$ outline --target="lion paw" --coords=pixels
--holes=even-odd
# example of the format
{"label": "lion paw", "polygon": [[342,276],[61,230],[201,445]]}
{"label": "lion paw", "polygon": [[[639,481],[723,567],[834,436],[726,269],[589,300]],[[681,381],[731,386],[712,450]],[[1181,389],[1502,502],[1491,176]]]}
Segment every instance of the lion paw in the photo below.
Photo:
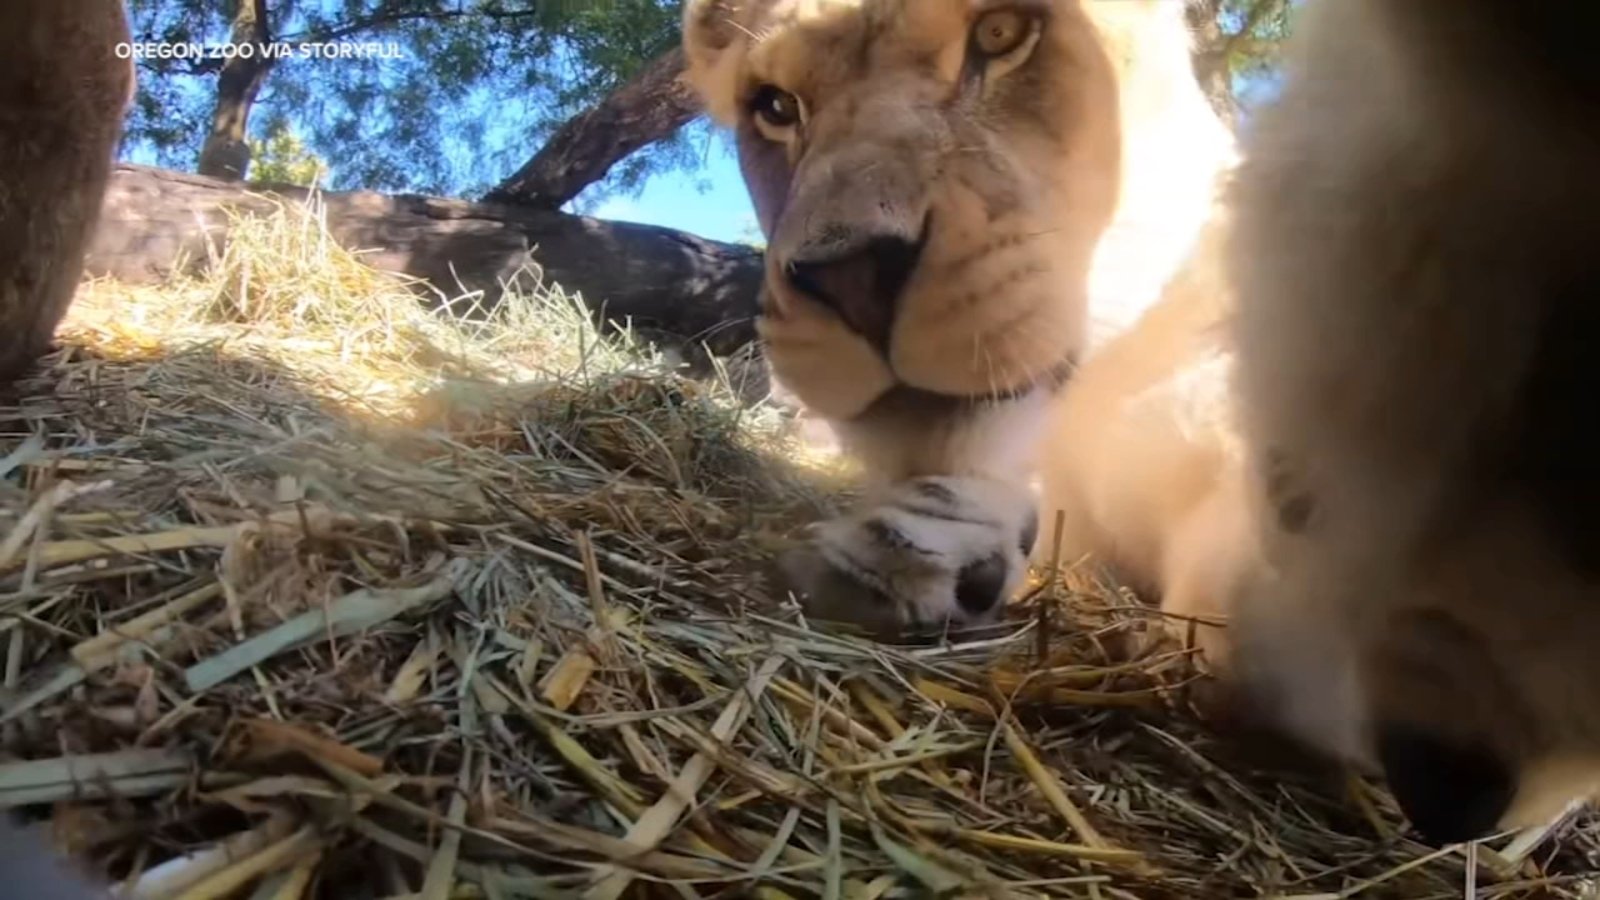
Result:
{"label": "lion paw", "polygon": [[969,477],[919,477],[895,484],[879,500],[843,517],[817,524],[810,542],[785,557],[782,568],[810,617],[861,626],[877,634],[935,631],[991,623],[1023,581],[1038,529],[1035,499],[1025,488],[992,480]]}

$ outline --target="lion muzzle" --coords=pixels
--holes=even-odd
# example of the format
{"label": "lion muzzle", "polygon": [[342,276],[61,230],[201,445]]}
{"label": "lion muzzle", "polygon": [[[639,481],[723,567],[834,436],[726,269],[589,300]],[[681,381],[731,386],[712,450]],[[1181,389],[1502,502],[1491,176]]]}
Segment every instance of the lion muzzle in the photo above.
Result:
{"label": "lion muzzle", "polygon": [[848,326],[881,350],[886,352],[899,300],[916,267],[926,243],[927,226],[915,241],[896,234],[876,234],[856,241],[840,250],[811,257],[792,258],[783,265],[783,274],[791,286],[837,313]]}

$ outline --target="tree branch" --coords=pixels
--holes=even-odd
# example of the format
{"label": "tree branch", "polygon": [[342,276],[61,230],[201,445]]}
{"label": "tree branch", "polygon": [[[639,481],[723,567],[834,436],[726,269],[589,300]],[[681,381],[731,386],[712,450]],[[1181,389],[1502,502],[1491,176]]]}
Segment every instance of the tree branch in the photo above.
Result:
{"label": "tree branch", "polygon": [[511,20],[536,17],[540,14],[534,10],[509,12],[503,10],[476,9],[470,10],[414,11],[397,11],[377,14],[326,28],[310,30],[287,37],[291,41],[315,43],[336,40],[379,27],[417,21],[443,21],[465,18],[479,18],[501,20]]}
{"label": "tree branch", "polygon": [[[219,72],[216,101],[211,126],[200,153],[197,169],[201,174],[220,178],[243,179],[249,164],[249,150],[246,138],[250,112],[264,82],[273,67],[274,59],[263,54],[237,54],[227,58]],[[230,38],[237,44],[266,45],[272,41],[267,0],[238,0]]]}
{"label": "tree branch", "polygon": [[[554,211],[425,196],[329,191],[314,195],[329,232],[343,246],[362,249],[364,264],[426,281],[417,291],[434,300],[480,290],[486,307],[495,305],[512,282],[528,289],[526,266],[537,265],[548,282],[583,296],[598,319],[621,325],[627,323],[693,358],[702,344],[714,354],[728,355],[756,338],[753,324],[763,272],[762,254],[754,248],[708,240],[668,228],[582,217]],[[271,215],[279,201],[300,205],[312,202],[313,191],[295,186],[235,183],[130,164],[116,165],[86,263],[86,271],[136,284],[159,283],[176,272],[199,270],[225,242],[236,215]]]}
{"label": "tree branch", "polygon": [[595,105],[564,123],[536,154],[515,173],[486,194],[485,201],[521,204],[546,209],[557,209],[604,176],[619,161],[642,148],[669,138],[701,112],[699,101],[680,78],[685,66],[682,50],[678,46],[647,64],[642,70]]}

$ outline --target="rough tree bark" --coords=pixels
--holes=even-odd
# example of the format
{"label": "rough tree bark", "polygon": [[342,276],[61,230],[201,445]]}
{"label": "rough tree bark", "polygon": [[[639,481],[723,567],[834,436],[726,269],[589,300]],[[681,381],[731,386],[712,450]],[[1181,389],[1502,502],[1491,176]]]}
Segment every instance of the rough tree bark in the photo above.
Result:
{"label": "rough tree bark", "polygon": [[675,48],[647,64],[640,72],[592,107],[563,124],[528,162],[484,197],[488,201],[520,204],[545,209],[556,209],[579,194],[585,187],[603,178],[614,164],[643,147],[669,138],[701,112],[697,98],[680,79],[685,63],[681,48]]}
{"label": "rough tree bark", "polygon": [[[753,320],[762,272],[761,254],[753,248],[707,240],[667,228],[601,220],[549,210],[412,195],[391,196],[370,192],[320,193],[330,234],[344,246],[365,251],[364,259],[376,268],[426,280],[447,298],[482,290],[490,304],[498,299],[505,283],[520,278],[530,261],[540,267],[545,278],[582,295],[599,316],[614,322],[627,321],[659,338],[673,337],[692,360],[702,345],[719,355],[731,355],[754,339]],[[248,189],[225,181],[129,164],[117,165],[85,267],[90,274],[112,276],[134,283],[152,283],[171,275],[184,260],[200,266],[208,256],[207,247],[225,243],[229,210],[268,212],[276,199],[304,204],[310,192],[298,187],[253,185]]]}
{"label": "rough tree bark", "polygon": [[[247,138],[249,116],[260,90],[273,66],[273,58],[259,51],[252,54],[234,54],[224,61],[218,75],[217,94],[210,131],[205,139],[196,169],[202,175],[241,181],[248,170],[250,154]],[[237,0],[230,38],[235,45],[267,46],[271,40],[267,0]]]}

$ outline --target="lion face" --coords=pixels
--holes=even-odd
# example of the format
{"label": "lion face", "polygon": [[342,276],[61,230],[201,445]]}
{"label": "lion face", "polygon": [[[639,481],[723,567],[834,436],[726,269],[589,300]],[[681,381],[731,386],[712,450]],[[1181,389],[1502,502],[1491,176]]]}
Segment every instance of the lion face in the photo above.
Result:
{"label": "lion face", "polygon": [[1165,0],[687,0],[683,29],[688,78],[716,118],[735,132],[742,173],[769,244],[759,332],[776,381],[832,428],[874,484],[861,510],[820,527],[789,569],[791,588],[818,613],[880,626],[974,625],[994,618],[1021,580],[1039,516],[1030,483],[1043,463],[1063,389],[1081,354],[1116,320],[1149,306],[1211,212],[1215,176],[1231,155],[1231,141],[1194,81],[1182,5]]}
{"label": "lion face", "polygon": [[1033,0],[694,0],[686,5],[684,38],[691,80],[716,118],[736,131],[740,166],[769,245],[762,333],[775,374],[812,410],[864,435],[868,467],[890,477],[947,473],[950,453],[944,447],[873,452],[873,433],[905,419],[958,419],[978,406],[1000,404],[1059,387],[1084,339],[1086,278],[1094,249],[1117,204],[1121,145],[1117,77],[1105,34],[1088,6],[1146,7],[1148,3],[1089,4]]}

